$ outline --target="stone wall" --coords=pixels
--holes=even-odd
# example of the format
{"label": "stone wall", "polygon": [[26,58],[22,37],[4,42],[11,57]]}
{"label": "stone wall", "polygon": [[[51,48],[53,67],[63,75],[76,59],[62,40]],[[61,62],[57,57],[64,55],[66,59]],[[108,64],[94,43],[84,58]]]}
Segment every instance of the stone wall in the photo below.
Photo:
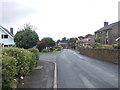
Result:
{"label": "stone wall", "polygon": [[111,62],[117,64],[119,64],[120,66],[120,63],[117,62],[120,61],[120,50],[116,49],[97,49],[85,48],[87,49],[83,48],[79,48],[80,54],[82,54],[93,58],[105,61]]}

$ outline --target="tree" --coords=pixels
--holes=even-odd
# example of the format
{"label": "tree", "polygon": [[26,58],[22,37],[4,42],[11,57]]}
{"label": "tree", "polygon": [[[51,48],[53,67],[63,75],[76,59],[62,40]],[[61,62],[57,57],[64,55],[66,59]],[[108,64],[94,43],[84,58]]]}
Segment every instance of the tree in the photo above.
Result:
{"label": "tree", "polygon": [[25,24],[23,28],[15,34],[14,39],[15,42],[17,47],[24,48],[26,49],[31,48],[36,45],[39,40],[39,38],[37,34],[34,30],[33,26],[29,24]]}
{"label": "tree", "polygon": [[82,36],[77,37],[80,39],[78,40],[84,39],[84,37]]}
{"label": "tree", "polygon": [[46,43],[43,41],[38,41],[37,46],[37,47],[40,52],[45,48],[46,48]]}
{"label": "tree", "polygon": [[57,42],[57,44],[61,41],[58,39]]}
{"label": "tree", "polygon": [[45,37],[40,41],[44,41],[45,42],[47,47],[51,47],[55,46],[55,41],[50,37]]}
{"label": "tree", "polygon": [[86,37],[84,38],[87,38],[89,36],[94,36],[92,34],[88,34],[84,36]]}
{"label": "tree", "polygon": [[61,41],[62,42],[67,42],[67,41],[66,37],[63,37]]}

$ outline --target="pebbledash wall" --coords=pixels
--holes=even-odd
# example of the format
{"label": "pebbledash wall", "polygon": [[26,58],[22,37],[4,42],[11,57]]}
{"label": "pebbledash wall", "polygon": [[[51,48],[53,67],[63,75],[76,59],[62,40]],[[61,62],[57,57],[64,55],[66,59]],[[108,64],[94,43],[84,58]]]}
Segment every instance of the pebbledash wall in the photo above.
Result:
{"label": "pebbledash wall", "polygon": [[82,54],[93,58],[101,60],[110,62],[115,64],[119,64],[120,65],[119,61],[120,63],[120,50],[118,49],[98,49],[84,48],[79,48],[80,55],[81,54]]}

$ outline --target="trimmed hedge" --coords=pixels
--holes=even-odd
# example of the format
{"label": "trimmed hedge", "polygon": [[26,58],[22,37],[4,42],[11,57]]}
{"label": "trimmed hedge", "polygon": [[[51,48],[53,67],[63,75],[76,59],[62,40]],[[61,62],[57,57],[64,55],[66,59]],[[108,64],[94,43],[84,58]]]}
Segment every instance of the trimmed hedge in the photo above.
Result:
{"label": "trimmed hedge", "polygon": [[11,86],[13,82],[14,79],[19,80],[21,79],[21,76],[25,77],[24,76],[29,74],[34,68],[35,66],[36,68],[39,58],[39,51],[36,49],[30,48],[32,49],[27,50],[22,48],[10,47],[8,48],[4,48],[2,51],[3,58],[2,59],[3,63],[2,61],[3,66],[2,64],[2,70],[3,74],[2,74],[4,79],[2,81],[3,85],[3,90],[4,90],[4,88],[11,88]]}
{"label": "trimmed hedge", "polygon": [[36,67],[39,60],[39,50],[35,48],[31,48],[27,50],[29,50],[29,51],[35,54],[35,59],[36,57],[35,61],[35,65]]}
{"label": "trimmed hedge", "polygon": [[7,89],[12,88],[13,84],[14,84],[14,80],[16,77],[15,76],[17,73],[17,59],[16,59],[12,57],[3,55],[0,59],[2,60],[2,86],[3,88],[1,89],[5,90],[9,90]]}

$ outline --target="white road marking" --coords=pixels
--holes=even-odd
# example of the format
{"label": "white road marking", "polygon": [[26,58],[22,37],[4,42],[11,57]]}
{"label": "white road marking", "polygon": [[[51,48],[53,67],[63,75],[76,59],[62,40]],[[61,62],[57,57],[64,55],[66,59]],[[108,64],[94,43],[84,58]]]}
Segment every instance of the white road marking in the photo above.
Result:
{"label": "white road marking", "polygon": [[91,84],[91,83],[86,77],[81,74],[79,74],[79,76],[83,82],[87,89],[88,88],[95,88],[93,84]]}

